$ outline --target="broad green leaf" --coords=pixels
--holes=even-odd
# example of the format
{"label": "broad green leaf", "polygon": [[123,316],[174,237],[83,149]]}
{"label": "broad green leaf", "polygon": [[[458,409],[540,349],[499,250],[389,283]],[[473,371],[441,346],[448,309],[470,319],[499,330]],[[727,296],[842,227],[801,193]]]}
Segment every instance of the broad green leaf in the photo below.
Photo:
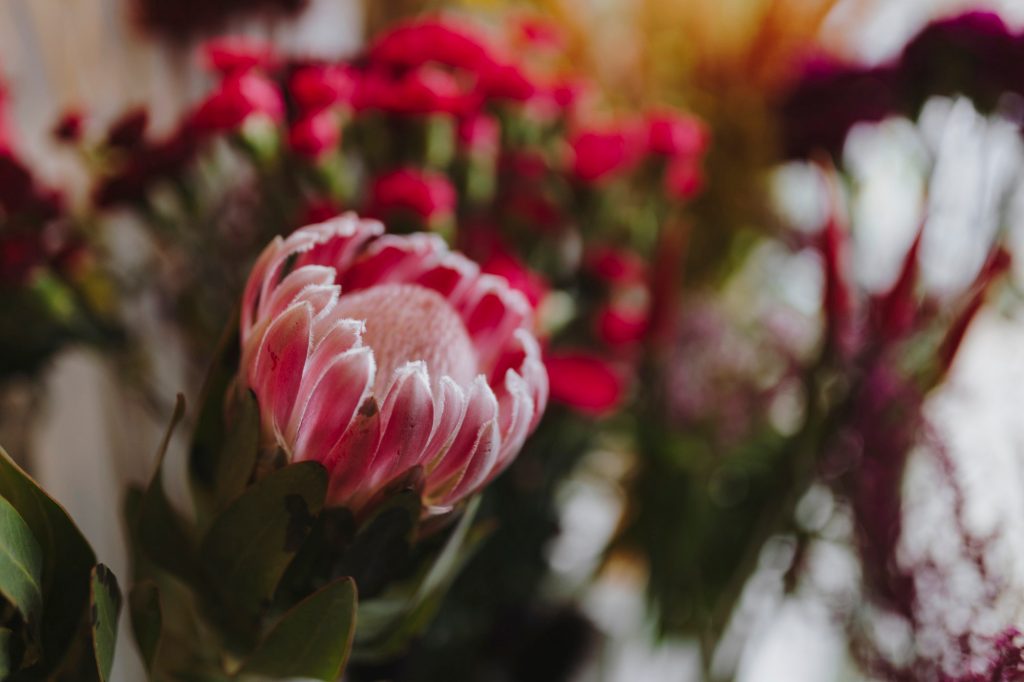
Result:
{"label": "broad green leaf", "polygon": [[225,468],[222,464],[227,436],[227,427],[225,423],[225,407],[227,395],[231,389],[238,365],[240,349],[238,317],[237,312],[228,323],[215,351],[214,358],[205,378],[199,403],[200,407],[189,451],[189,476],[200,517],[204,518],[215,511],[218,483]]}
{"label": "broad green leaf", "polygon": [[188,583],[196,582],[196,566],[194,546],[184,523],[167,499],[163,486],[162,474],[164,458],[175,428],[183,417],[185,408],[183,397],[179,395],[169,424],[157,454],[156,468],[150,482],[139,503],[138,518],[128,520],[137,524],[135,536],[146,555],[160,567]]}
{"label": "broad green leaf", "polygon": [[216,519],[202,542],[201,556],[207,575],[217,594],[231,606],[252,614],[269,600],[289,563],[302,545],[323,505],[327,484],[326,470],[318,462],[302,462],[286,466],[270,474],[251,487]]}
{"label": "broad green leaf", "polygon": [[419,521],[422,505],[419,492],[407,489],[390,496],[362,526],[351,545],[346,552],[339,568],[339,574],[353,576],[359,586],[363,599],[375,596],[387,585],[400,576],[408,567],[413,535]]}
{"label": "broad green leaf", "polygon": [[39,544],[42,554],[42,570],[41,585],[45,609],[40,626],[42,647],[45,658],[34,666],[34,670],[48,671],[57,665],[82,623],[88,605],[90,572],[96,562],[93,552],[66,512],[51,498],[0,448],[0,496],[6,499],[18,511]]}
{"label": "broad green leaf", "polygon": [[133,586],[129,595],[129,602],[133,632],[147,672],[151,673],[157,657],[163,623],[163,615],[161,606],[159,589],[153,581],[143,581]]}
{"label": "broad green leaf", "polygon": [[109,681],[114,657],[114,652],[117,635],[117,626],[122,600],[121,593],[114,575],[105,565],[99,564],[93,569],[91,577],[90,620],[92,632],[93,649],[96,666],[101,682]]}
{"label": "broad green leaf", "polygon": [[42,568],[42,555],[40,547],[28,526],[18,512],[6,499],[0,498],[0,592],[21,614],[25,622],[29,623],[33,631],[38,632],[39,621],[43,605],[41,582]]}
{"label": "broad green leaf", "polygon": [[260,418],[259,407],[254,394],[248,390],[237,402],[236,410],[230,432],[226,437],[223,450],[218,459],[214,484],[214,509],[219,512],[244,492],[254,469],[259,451],[260,429]]}
{"label": "broad green leaf", "polygon": [[286,612],[260,643],[243,667],[242,673],[263,675],[275,678],[303,677],[327,681],[337,680],[341,676],[351,650],[356,621],[356,605],[357,599],[355,582],[350,578],[341,578],[320,589]]}

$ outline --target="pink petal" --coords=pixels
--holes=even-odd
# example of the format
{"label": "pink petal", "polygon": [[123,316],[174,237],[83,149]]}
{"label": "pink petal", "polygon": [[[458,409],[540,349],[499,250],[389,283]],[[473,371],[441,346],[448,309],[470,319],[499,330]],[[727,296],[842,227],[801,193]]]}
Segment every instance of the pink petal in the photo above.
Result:
{"label": "pink petal", "polygon": [[396,376],[381,409],[382,432],[379,447],[372,466],[371,485],[387,482],[420,462],[432,431],[434,420],[434,401],[425,364],[421,362],[407,364],[396,371]]}
{"label": "pink petal", "polygon": [[267,330],[259,347],[251,377],[251,383],[256,393],[265,421],[265,428],[271,429],[280,440],[288,421],[300,384],[311,344],[310,328],[313,311],[308,303],[297,303],[274,320]]}
{"label": "pink petal", "polygon": [[474,380],[468,396],[466,411],[461,425],[451,445],[430,477],[428,493],[431,497],[444,498],[467,476],[476,477],[482,475],[483,469],[491,467],[497,456],[497,402],[493,392],[481,375]]}
{"label": "pink petal", "polygon": [[307,266],[293,271],[287,275],[273,291],[269,298],[261,301],[258,307],[258,317],[272,317],[279,314],[293,303],[299,293],[308,287],[315,286],[326,286],[334,284],[335,271],[331,268],[323,266]]}
{"label": "pink petal", "polygon": [[374,363],[372,352],[367,348],[358,348],[334,357],[321,372],[312,376],[307,374],[296,400],[296,408],[289,425],[289,433],[294,435],[293,455],[296,460],[310,459],[325,461],[348,428],[357,410],[368,394],[374,378]]}
{"label": "pink petal", "polygon": [[432,473],[451,444],[463,420],[466,407],[466,397],[463,391],[450,377],[445,376],[440,379],[436,390],[437,394],[435,410],[435,421],[430,440],[424,450],[425,459],[420,462],[426,467],[428,475]]}
{"label": "pink petal", "polygon": [[[365,479],[380,438],[380,411],[375,399],[372,395],[365,399],[343,436],[323,463],[328,470],[330,477],[328,500],[333,504],[347,505],[352,502],[351,498],[354,493],[364,487]],[[374,491],[368,489],[363,497],[370,497]]]}
{"label": "pink petal", "polygon": [[354,213],[350,212],[319,224],[302,229],[314,233],[321,237],[307,249],[303,249],[302,255],[297,259],[296,266],[304,266],[308,264],[319,264],[331,266],[341,272],[348,269],[358,252],[367,241],[384,233],[384,226],[378,221],[358,218]]}

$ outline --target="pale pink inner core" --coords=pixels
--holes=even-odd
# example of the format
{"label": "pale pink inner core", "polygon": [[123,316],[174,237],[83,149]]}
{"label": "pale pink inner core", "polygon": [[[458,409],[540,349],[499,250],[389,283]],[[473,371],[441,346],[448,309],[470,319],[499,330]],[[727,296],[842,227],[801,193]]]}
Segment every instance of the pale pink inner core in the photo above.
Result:
{"label": "pale pink inner core", "polygon": [[391,383],[395,369],[410,361],[425,361],[433,387],[445,374],[466,388],[478,372],[476,352],[460,317],[444,298],[435,291],[414,284],[383,284],[348,294],[342,293],[335,312],[343,317],[365,321],[366,331],[363,337],[364,344],[372,349],[377,366],[374,393],[380,400]]}

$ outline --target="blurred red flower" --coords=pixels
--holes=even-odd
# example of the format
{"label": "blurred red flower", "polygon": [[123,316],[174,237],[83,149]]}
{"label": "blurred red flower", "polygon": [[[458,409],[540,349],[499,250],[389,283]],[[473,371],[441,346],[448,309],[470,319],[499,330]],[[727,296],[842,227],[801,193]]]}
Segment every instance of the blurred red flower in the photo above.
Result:
{"label": "blurred red flower", "polygon": [[396,211],[409,211],[429,223],[452,216],[456,205],[456,191],[446,176],[439,173],[408,167],[389,172],[375,179],[370,190],[370,214],[384,218],[391,215]]}
{"label": "blurred red flower", "polygon": [[551,399],[566,405],[584,414],[592,416],[604,416],[615,411],[624,397],[626,384],[623,378],[610,362],[594,354],[579,350],[569,350],[547,354],[544,361],[549,375],[550,395]]}

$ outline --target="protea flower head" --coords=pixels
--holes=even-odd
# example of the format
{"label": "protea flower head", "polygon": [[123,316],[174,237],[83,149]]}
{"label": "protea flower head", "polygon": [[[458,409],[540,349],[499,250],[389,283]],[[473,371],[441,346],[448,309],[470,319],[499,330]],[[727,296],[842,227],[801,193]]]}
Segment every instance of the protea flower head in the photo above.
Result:
{"label": "protea flower head", "polygon": [[254,265],[245,290],[241,317],[242,377],[259,402],[265,438],[282,448],[293,461],[316,460],[330,473],[329,503],[359,509],[381,488],[416,467],[421,467],[424,499],[429,508],[442,511],[483,487],[511,462],[540,419],[547,402],[548,380],[531,327],[531,308],[523,296],[499,277],[480,273],[473,261],[450,251],[439,237],[430,234],[384,235],[383,224],[350,213],[273,240]]}

